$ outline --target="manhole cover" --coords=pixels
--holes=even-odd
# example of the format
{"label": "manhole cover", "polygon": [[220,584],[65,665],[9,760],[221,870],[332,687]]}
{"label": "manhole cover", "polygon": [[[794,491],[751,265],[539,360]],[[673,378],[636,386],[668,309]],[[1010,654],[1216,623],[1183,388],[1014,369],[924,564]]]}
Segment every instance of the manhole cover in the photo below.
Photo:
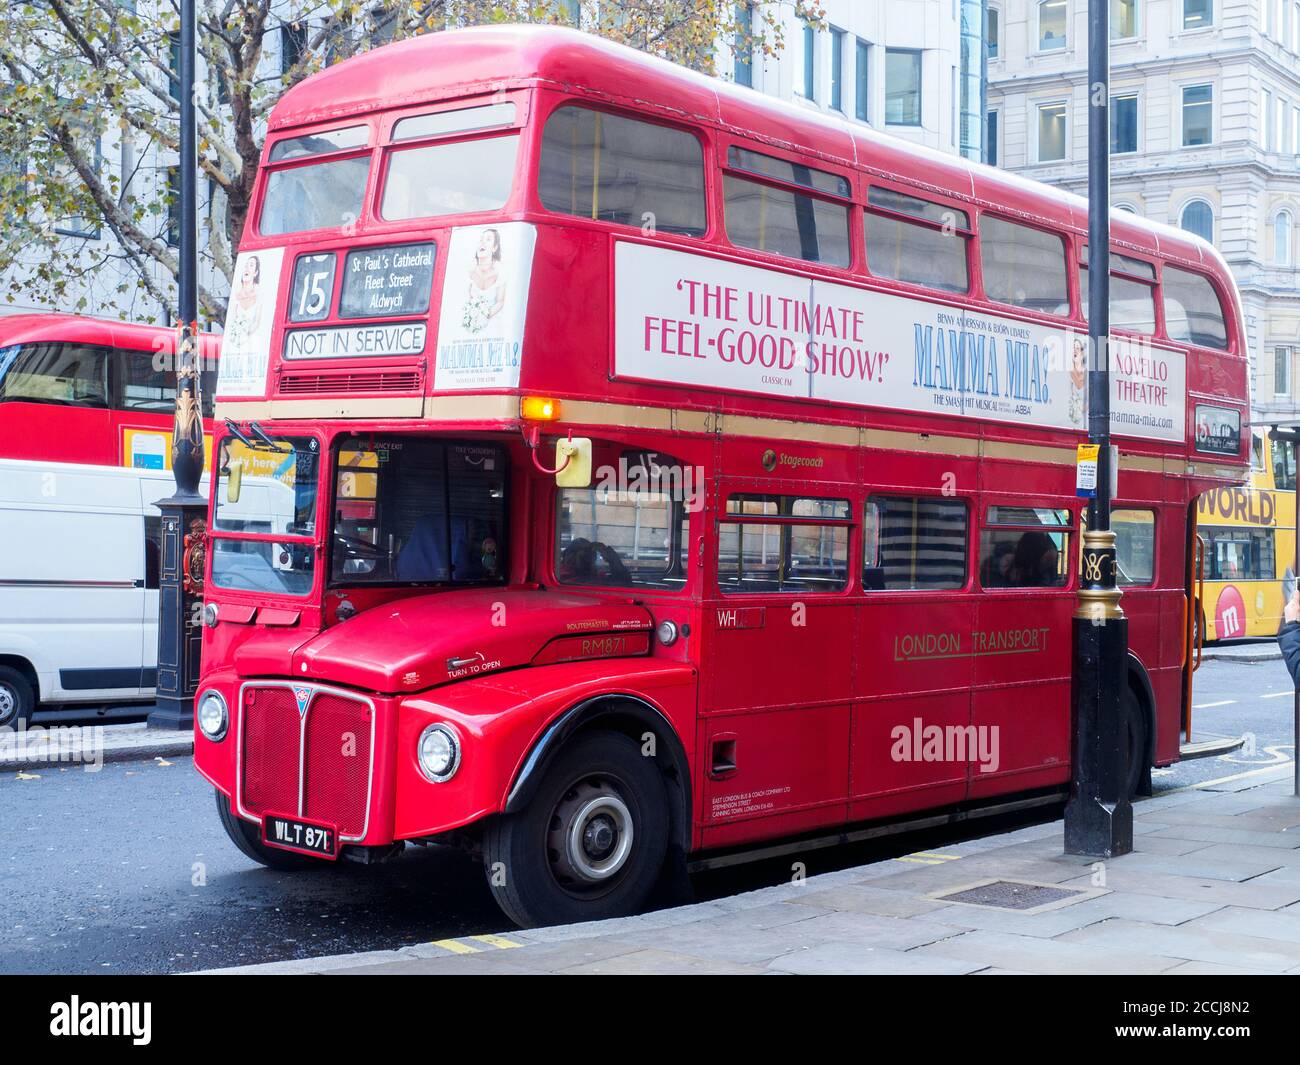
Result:
{"label": "manhole cover", "polygon": [[934,897],[939,901],[969,904],[1016,910],[1028,910],[1075,898],[1086,893],[1079,890],[1016,881],[998,880]]}

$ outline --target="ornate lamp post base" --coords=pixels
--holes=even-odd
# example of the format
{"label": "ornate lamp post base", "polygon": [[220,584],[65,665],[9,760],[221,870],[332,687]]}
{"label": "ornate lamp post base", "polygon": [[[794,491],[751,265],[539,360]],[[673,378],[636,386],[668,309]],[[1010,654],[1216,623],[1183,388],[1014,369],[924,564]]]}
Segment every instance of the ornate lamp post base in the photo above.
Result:
{"label": "ornate lamp post base", "polygon": [[149,715],[148,728],[190,731],[194,725],[194,704],[199,676],[202,635],[201,623],[203,560],[206,541],[204,531],[208,502],[199,495],[178,495],[156,503],[162,512],[156,708]]}
{"label": "ornate lamp post base", "polygon": [[1133,843],[1132,808],[1127,794],[1128,749],[1121,711],[1129,624],[1120,607],[1121,592],[1113,586],[1116,535],[1112,530],[1087,530],[1083,542],[1083,578],[1072,624],[1074,655],[1072,698],[1074,789],[1065,812],[1064,833],[1065,853],[1106,858],[1131,853]]}

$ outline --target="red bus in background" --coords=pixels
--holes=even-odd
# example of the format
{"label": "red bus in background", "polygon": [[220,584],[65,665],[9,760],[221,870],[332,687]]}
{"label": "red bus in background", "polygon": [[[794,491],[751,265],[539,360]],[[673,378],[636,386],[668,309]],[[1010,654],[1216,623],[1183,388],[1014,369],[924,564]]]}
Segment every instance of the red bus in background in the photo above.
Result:
{"label": "red bus in background", "polygon": [[[759,842],[865,835],[924,809],[980,814],[1012,802],[1058,802],[1070,782],[1071,639],[1082,505],[1075,488],[1076,447],[1086,436],[1087,212],[1079,198],[732,87],[573,31],[506,27],[430,34],[337,64],[288,91],[275,107],[238,265],[217,390],[219,477],[212,498],[196,755],[229,836],[246,855],[275,868],[390,857],[406,844],[461,842],[483,857],[490,888],[509,916],[526,925],[601,917],[641,906],[665,863],[726,861]],[[1190,727],[1192,566],[1197,496],[1244,479],[1249,463],[1247,356],[1240,302],[1225,262],[1200,239],[1121,213],[1112,218],[1113,425],[1120,454],[1115,520],[1131,641],[1124,708],[1135,792],[1149,787],[1149,767],[1173,762]]]}
{"label": "red bus in background", "polygon": [[[170,468],[170,438],[174,410],[176,329],[60,314],[21,314],[0,317],[0,458],[150,469]],[[203,409],[205,419],[210,419],[220,338],[210,334],[201,337]]]}
{"label": "red bus in background", "polygon": [[[175,405],[175,330],[60,314],[24,314],[0,318],[0,608],[0,727],[17,727],[38,712],[58,711],[78,718],[88,713],[140,716],[155,693],[161,516],[153,503],[172,494],[171,439]],[[219,338],[201,338],[203,406],[208,441]]]}

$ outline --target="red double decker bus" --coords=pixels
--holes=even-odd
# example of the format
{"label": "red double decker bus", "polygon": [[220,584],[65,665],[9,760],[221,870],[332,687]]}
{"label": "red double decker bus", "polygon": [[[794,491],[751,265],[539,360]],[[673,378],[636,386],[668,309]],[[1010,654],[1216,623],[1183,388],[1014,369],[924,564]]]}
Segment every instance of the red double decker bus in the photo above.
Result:
{"label": "red double decker bus", "polygon": [[[625,913],[643,903],[664,865],[728,859],[761,841],[807,842],[877,832],[925,809],[963,817],[1016,803],[1059,801],[1070,780],[1071,637],[1081,520],[1074,465],[1085,427],[1086,203],[1044,187],[741,90],[575,32],[507,27],[440,33],[389,46],[330,68],[289,91],[275,107],[236,278],[217,391],[221,437],[211,515],[196,758],[234,843],[273,868],[386,857],[408,843],[466,843],[482,857],[495,898],[522,925]],[[1246,347],[1239,301],[1224,261],[1199,239],[1120,213],[1112,220],[1113,418],[1120,455],[1115,524],[1131,640],[1124,710],[1137,792],[1149,786],[1149,767],[1174,762],[1189,724],[1191,552],[1198,494],[1241,481],[1248,468]]]}

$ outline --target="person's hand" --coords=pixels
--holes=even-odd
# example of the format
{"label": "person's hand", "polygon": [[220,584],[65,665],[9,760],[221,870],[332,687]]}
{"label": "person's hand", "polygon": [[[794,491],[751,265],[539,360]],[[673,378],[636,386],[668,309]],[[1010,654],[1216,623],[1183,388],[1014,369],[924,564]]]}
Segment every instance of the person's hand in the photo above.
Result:
{"label": "person's hand", "polygon": [[1292,595],[1290,599],[1287,603],[1284,610],[1284,618],[1286,622],[1300,622],[1300,587]]}

